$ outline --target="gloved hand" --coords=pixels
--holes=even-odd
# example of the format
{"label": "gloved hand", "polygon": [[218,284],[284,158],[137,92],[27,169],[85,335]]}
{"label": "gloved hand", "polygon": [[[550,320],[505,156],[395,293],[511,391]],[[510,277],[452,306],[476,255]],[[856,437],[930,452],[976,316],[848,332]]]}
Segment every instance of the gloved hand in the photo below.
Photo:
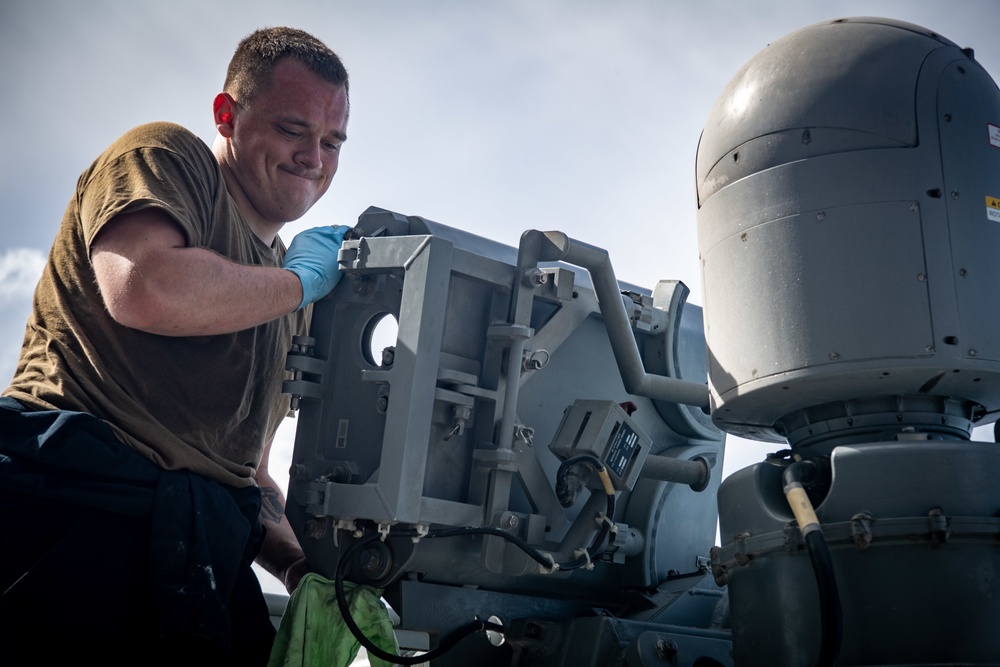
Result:
{"label": "gloved hand", "polygon": [[340,279],[342,274],[337,262],[337,257],[345,235],[351,229],[346,226],[325,226],[305,230],[294,237],[286,252],[283,264],[283,268],[296,274],[302,284],[303,296],[299,309],[322,298],[334,288]]}

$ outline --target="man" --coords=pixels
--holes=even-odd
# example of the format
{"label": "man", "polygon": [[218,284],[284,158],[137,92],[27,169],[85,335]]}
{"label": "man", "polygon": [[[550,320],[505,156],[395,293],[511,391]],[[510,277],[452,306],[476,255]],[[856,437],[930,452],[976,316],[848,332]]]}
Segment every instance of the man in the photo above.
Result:
{"label": "man", "polygon": [[328,293],[340,276],[336,259],[345,228],[317,228],[298,235],[286,252],[277,234],[286,222],[299,218],[326,192],[336,171],[348,121],[348,75],[338,57],[314,37],[295,29],[260,29],[240,42],[213,107],[217,136],[211,150],[186,129],[165,122],[141,126],[122,136],[82,175],[59,230],[36,293],[16,374],[0,402],[0,511],[7,525],[5,546],[0,549],[0,648],[3,664],[50,662],[57,654],[109,664],[265,662],[273,635],[259,586],[249,566],[253,556],[291,591],[307,569],[303,553],[283,516],[283,496],[266,469],[270,441],[289,404],[280,392],[291,335],[305,332],[306,306]]}

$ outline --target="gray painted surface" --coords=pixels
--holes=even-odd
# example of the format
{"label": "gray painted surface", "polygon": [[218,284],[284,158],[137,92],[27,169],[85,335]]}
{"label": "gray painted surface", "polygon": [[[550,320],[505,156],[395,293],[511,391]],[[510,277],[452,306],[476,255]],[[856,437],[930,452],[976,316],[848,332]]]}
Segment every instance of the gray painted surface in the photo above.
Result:
{"label": "gray painted surface", "polygon": [[[371,209],[359,219],[357,239],[346,242],[339,258],[346,275],[328,299],[315,304],[310,349],[289,354],[289,365],[299,376],[285,386],[300,404],[287,513],[314,568],[331,578],[357,532],[386,534],[386,539],[365,552],[369,566],[347,565],[351,577],[380,587],[401,611],[405,630],[430,589],[461,607],[475,600],[482,618],[506,611],[545,619],[548,599],[580,616],[602,607],[623,617],[657,606],[649,599],[668,580],[677,592],[661,601],[660,622],[683,627],[709,621],[723,591],[703,580],[715,534],[716,500],[724,440],[700,405],[707,406],[705,353],[698,307],[685,305],[686,287],[668,282],[651,291],[617,283],[606,252],[555,233],[526,232],[517,251],[427,220]],[[521,550],[495,536],[434,537],[437,529],[490,526],[508,532],[562,564],[573,561],[596,540],[609,501],[594,476],[568,508],[561,507],[553,490],[560,461],[583,452],[595,454],[615,471],[615,535],[592,567],[546,573]],[[369,352],[373,325],[386,315],[398,320],[398,334],[390,350]],[[572,409],[585,421],[610,414],[606,429],[561,428],[565,411]],[[672,605],[685,590],[715,590],[697,598],[699,605]],[[439,613],[438,633],[468,621]],[[656,478],[642,477],[641,466],[653,454]],[[630,432],[642,444],[626,447],[615,437]],[[415,580],[440,588],[408,588],[402,583]],[[712,646],[729,639],[727,631],[712,634]],[[414,541],[409,531],[431,531],[431,536]],[[631,415],[617,406],[628,401],[635,410]],[[614,641],[600,650],[624,650]]]}

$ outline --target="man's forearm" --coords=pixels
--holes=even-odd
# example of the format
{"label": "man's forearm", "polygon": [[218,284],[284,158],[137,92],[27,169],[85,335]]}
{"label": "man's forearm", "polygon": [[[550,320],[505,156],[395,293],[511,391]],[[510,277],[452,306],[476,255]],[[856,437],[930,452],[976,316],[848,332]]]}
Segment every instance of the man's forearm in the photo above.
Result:
{"label": "man's forearm", "polygon": [[290,525],[284,516],[284,496],[268,475],[264,480],[259,474],[258,481],[261,489],[262,501],[260,516],[261,523],[267,528],[267,535],[257,560],[260,565],[284,584],[290,594],[295,588],[299,580],[309,570],[304,554]]}

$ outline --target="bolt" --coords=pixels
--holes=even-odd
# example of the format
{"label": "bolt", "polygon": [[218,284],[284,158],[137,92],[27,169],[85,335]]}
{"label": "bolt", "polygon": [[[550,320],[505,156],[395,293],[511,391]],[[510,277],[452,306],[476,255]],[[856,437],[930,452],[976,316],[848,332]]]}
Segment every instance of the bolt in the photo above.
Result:
{"label": "bolt", "polygon": [[308,336],[296,335],[298,336],[293,336],[292,351],[307,354],[311,354],[316,342],[315,338]]}
{"label": "bolt", "polygon": [[374,550],[366,550],[361,555],[359,559],[361,567],[367,572],[378,570],[382,565],[384,561],[382,555]]}
{"label": "bolt", "polygon": [[289,471],[289,476],[299,482],[306,482],[311,476],[311,472],[309,466],[299,463],[295,463],[290,466]]}
{"label": "bolt", "polygon": [[310,517],[305,521],[304,528],[304,532],[307,537],[315,539],[320,539],[326,534],[326,522],[324,518],[318,517]]}
{"label": "bolt", "polygon": [[369,296],[374,292],[375,284],[375,280],[369,276],[364,276],[347,273],[350,282],[353,290],[358,296]]}
{"label": "bolt", "polygon": [[524,276],[524,281],[527,287],[538,287],[546,283],[548,279],[547,275],[537,268],[526,270]]}
{"label": "bolt", "polygon": [[343,462],[337,462],[332,465],[325,476],[326,479],[335,483],[346,483],[350,482],[352,476],[349,465]]}
{"label": "bolt", "polygon": [[677,645],[671,640],[662,638],[657,640],[656,645],[656,649],[660,659],[673,661],[673,659],[677,656],[679,651]]}

